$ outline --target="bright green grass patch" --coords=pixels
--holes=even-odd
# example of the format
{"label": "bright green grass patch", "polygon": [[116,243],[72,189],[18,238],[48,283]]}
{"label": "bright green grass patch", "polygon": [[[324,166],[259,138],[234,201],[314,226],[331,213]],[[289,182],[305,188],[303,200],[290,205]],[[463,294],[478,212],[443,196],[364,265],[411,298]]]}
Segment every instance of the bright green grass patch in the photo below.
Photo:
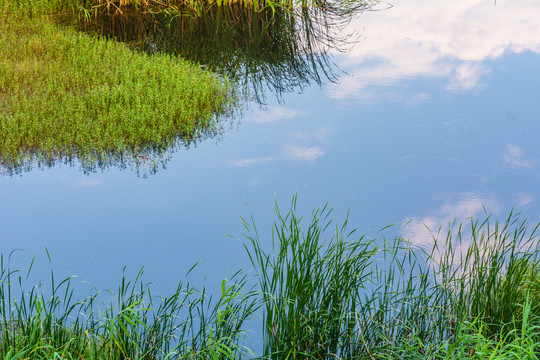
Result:
{"label": "bright green grass patch", "polygon": [[0,97],[0,165],[10,173],[31,162],[47,163],[76,158],[89,165],[105,162],[144,158],[173,146],[178,138],[191,139],[208,130],[217,114],[226,110],[232,104],[231,85],[217,76],[183,60],[164,55],[149,56],[129,50],[123,44],[101,38],[94,38],[71,29],[57,27],[46,17],[33,17],[12,13],[0,1]]}

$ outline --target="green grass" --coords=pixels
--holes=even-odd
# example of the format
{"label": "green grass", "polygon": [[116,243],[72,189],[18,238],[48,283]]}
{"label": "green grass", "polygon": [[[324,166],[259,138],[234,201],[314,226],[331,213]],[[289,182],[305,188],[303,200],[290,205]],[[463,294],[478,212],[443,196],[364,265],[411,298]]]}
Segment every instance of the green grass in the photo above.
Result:
{"label": "green grass", "polygon": [[209,8],[215,6],[219,7],[238,6],[256,11],[256,12],[268,10],[274,11],[278,9],[291,11],[297,8],[313,6],[318,7],[325,8],[340,6],[344,5],[351,9],[356,6],[365,4],[367,2],[363,0],[358,1],[354,6],[354,2],[342,1],[337,1],[283,0],[89,0],[85,8],[88,14],[94,13],[98,13],[103,11],[121,13],[127,8],[148,11],[154,13],[162,12],[179,14],[186,8],[200,16]]}
{"label": "green grass", "polygon": [[[52,275],[47,287],[26,285],[26,276],[32,269],[22,272],[11,271],[2,258],[0,269],[0,354],[3,358],[38,359],[62,358],[107,359],[449,359],[536,359],[540,357],[540,290],[537,227],[512,214],[502,223],[488,217],[455,227],[441,237],[435,236],[433,248],[421,249],[414,245],[414,241],[397,236],[388,241],[383,235],[373,239],[347,230],[347,220],[338,225],[327,206],[315,209],[309,220],[296,216],[296,197],[289,211],[283,214],[276,206],[276,220],[271,234],[259,234],[253,218],[243,221],[247,231],[245,246],[254,268],[241,270],[217,286],[217,291],[198,290],[182,280],[173,294],[164,298],[156,298],[142,279],[142,271],[132,283],[122,277],[115,302],[107,305],[98,301],[100,296],[97,292],[82,300],[75,300],[72,278],[56,284]],[[262,318],[261,332],[250,325],[251,318]],[[262,346],[253,343],[253,339],[262,339]],[[259,355],[249,345],[263,350]]]}
{"label": "green grass", "polygon": [[[250,294],[243,294],[240,289],[245,283],[245,277],[233,276],[234,283],[223,281],[220,293],[215,301],[204,289],[198,290],[183,281],[179,283],[177,289],[171,296],[157,299],[152,296],[149,286],[141,281],[142,270],[132,283],[122,276],[115,300],[109,304],[97,302],[101,295],[97,291],[82,301],[73,301],[74,288],[71,277],[55,284],[54,272],[48,282],[50,287],[46,288],[42,285],[26,288],[27,272],[11,271],[2,258],[0,272],[0,355],[4,359],[172,359],[242,358],[247,350],[240,345],[244,335],[240,325],[253,313],[254,302],[250,300]],[[21,292],[19,296],[14,295],[15,288]]]}
{"label": "green grass", "polygon": [[158,158],[181,138],[187,142],[219,126],[216,116],[229,108],[233,103],[232,86],[226,80],[181,59],[159,54],[151,56],[129,50],[123,44],[102,38],[91,37],[69,28],[56,26],[47,14],[56,4],[31,0],[18,6],[5,0],[0,0],[0,166],[8,173],[16,172],[31,163],[49,164],[59,161],[79,160],[88,168],[110,163],[141,162]]}
{"label": "green grass", "polygon": [[201,17],[193,16],[184,6],[183,14],[175,17],[164,14],[156,14],[125,8],[122,13],[102,14],[88,22],[82,21],[76,16],[65,20],[85,31],[115,38],[138,50],[150,53],[163,52],[187,58],[205,65],[211,70],[225,76],[234,82],[238,89],[244,89],[243,96],[264,104],[268,95],[274,95],[282,102],[284,93],[298,91],[314,84],[321,85],[326,81],[336,81],[337,77],[328,50],[347,51],[356,37],[344,28],[355,14],[332,15],[325,11],[312,8],[293,13],[280,9],[261,11],[246,9],[239,5],[209,7]]}

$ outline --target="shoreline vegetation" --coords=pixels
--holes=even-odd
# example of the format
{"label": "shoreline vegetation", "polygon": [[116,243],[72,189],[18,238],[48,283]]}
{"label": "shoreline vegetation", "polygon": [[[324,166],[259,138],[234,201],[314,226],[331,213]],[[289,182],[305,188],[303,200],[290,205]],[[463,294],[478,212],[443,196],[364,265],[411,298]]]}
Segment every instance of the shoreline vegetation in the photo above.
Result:
{"label": "shoreline vegetation", "polygon": [[[264,102],[264,92],[267,87],[278,93],[304,87],[311,82],[320,84],[322,73],[330,80],[334,79],[326,54],[328,44],[348,46],[350,36],[334,38],[333,28],[340,28],[350,20],[353,14],[370,8],[372,2],[361,0],[297,0],[262,1],[190,0],[0,0],[0,175],[11,175],[28,171],[35,167],[49,167],[59,163],[73,165],[79,163],[85,173],[114,166],[122,168],[129,166],[144,174],[153,173],[165,165],[174,150],[182,146],[188,146],[199,139],[221,134],[229,116],[243,106],[239,103],[249,87],[253,87],[255,100]],[[176,50],[169,53],[149,36],[136,34],[152,51],[142,48],[138,51],[106,34],[97,37],[77,30],[92,24],[99,27],[99,21],[123,13],[152,18],[144,23],[152,28],[187,16],[201,20],[201,28],[186,33],[165,29],[159,32],[191,37],[201,46],[197,34],[204,38],[213,36],[213,45],[207,45],[201,50],[184,41],[180,53]],[[213,64],[205,53],[215,53],[224,38],[229,53]],[[246,53],[253,70],[242,64]],[[230,21],[223,15],[222,8],[230,10]],[[193,56],[194,63],[187,60],[186,51]],[[253,60],[248,56],[254,53],[259,54]],[[182,29],[190,24],[181,21]],[[273,50],[260,52],[260,47]],[[243,39],[246,32],[251,39]],[[227,31],[231,37],[221,35]]]}
{"label": "shoreline vegetation", "polygon": [[[323,9],[327,14],[344,15],[368,8],[379,1],[378,0],[78,0],[79,2],[79,9],[83,12],[87,20],[91,20],[91,15],[95,16],[101,12],[105,11],[109,13],[113,12],[122,13],[124,9],[133,9],[149,13],[155,13],[178,14],[188,11],[199,16],[209,9],[215,6],[220,7],[232,7],[239,6],[257,12],[264,12],[268,10],[272,12],[281,11],[286,11],[293,12],[299,9],[314,8]],[[84,6],[80,6],[81,1]]]}
{"label": "shoreline vegetation", "polygon": [[[487,217],[462,224],[451,224],[448,233],[433,233],[433,246],[419,247],[412,240],[398,236],[390,240],[382,236],[376,240],[347,229],[347,220],[338,225],[327,206],[315,209],[309,219],[297,217],[295,197],[289,210],[284,214],[276,207],[276,218],[271,235],[259,233],[252,218],[242,220],[246,230],[244,244],[254,269],[241,269],[214,292],[194,287],[182,280],[173,294],[164,298],[152,296],[150,286],[142,281],[142,269],[133,282],[122,277],[114,304],[100,306],[98,291],[82,301],[74,298],[75,286],[71,278],[56,283],[54,277],[36,287],[24,282],[31,270],[13,271],[2,256],[0,274],[0,355],[5,359],[447,359],[536,359],[540,357],[540,283],[537,226],[512,214],[502,223]],[[262,338],[260,355],[251,347],[254,340]],[[254,319],[262,319],[262,328],[252,329],[249,324]]]}
{"label": "shoreline vegetation", "polygon": [[104,38],[93,37],[53,22],[54,14],[63,11],[70,11],[78,1],[0,0],[0,173],[11,174],[17,173],[34,164],[49,166],[57,162],[71,163],[76,158],[87,171],[113,163],[132,163],[136,166],[146,162],[150,169],[155,169],[168,150],[180,141],[188,145],[197,138],[220,131],[219,116],[231,112],[237,101],[233,86],[228,80],[183,59],[163,54],[148,55],[128,49],[124,44]]}

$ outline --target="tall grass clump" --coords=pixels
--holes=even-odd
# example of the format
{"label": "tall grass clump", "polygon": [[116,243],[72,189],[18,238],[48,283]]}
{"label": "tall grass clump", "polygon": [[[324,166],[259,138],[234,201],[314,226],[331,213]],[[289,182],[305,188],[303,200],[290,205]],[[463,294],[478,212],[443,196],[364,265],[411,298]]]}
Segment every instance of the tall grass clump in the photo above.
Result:
{"label": "tall grass clump", "polygon": [[28,288],[25,281],[31,269],[25,275],[18,271],[12,271],[6,265],[2,256],[0,266],[0,356],[4,359],[211,359],[241,359],[248,350],[243,344],[242,324],[253,312],[252,294],[243,292],[244,278],[234,276],[232,282],[222,281],[221,292],[212,297],[205,289],[197,290],[186,282],[180,281],[176,290],[171,296],[155,299],[150,290],[150,286],[142,281],[142,269],[133,282],[123,276],[116,292],[116,301],[109,304],[99,301],[103,296],[97,291],[83,300],[75,300],[72,277],[56,283],[52,272],[47,288],[42,284]]}
{"label": "tall grass clump", "polygon": [[304,0],[201,0],[89,0],[84,5],[88,12],[96,14],[104,11],[109,12],[121,13],[127,9],[133,9],[156,13],[179,13],[184,8],[189,8],[191,12],[199,16],[203,15],[205,10],[215,6],[219,7],[238,6],[258,12],[259,11],[272,10],[270,11],[283,10],[292,11],[298,8],[314,7],[327,8],[334,8],[341,7],[351,9],[362,7],[369,3],[374,3],[370,0],[345,1],[319,0],[316,1]]}
{"label": "tall grass clump", "polygon": [[[370,279],[372,262],[377,248],[373,243],[363,237],[355,241],[348,239],[352,233],[347,232],[346,222],[340,227],[336,227],[328,242],[323,241],[322,234],[333,225],[328,208],[316,209],[312,214],[311,221],[305,231],[301,225],[301,221],[292,210],[282,215],[276,206],[277,219],[272,232],[272,248],[266,251],[256,230],[255,224],[243,221],[249,232],[247,251],[256,270],[264,309],[264,356],[278,359],[293,358],[317,358],[324,359],[332,356],[348,357],[350,348],[355,342],[353,338],[357,330],[357,320],[356,313],[362,302],[362,293]],[[294,198],[293,209],[296,202]]]}
{"label": "tall grass clump", "polygon": [[346,230],[347,220],[341,227],[335,224],[327,207],[316,209],[307,225],[295,213],[296,198],[290,211],[284,215],[278,209],[271,239],[262,240],[253,221],[245,221],[248,242],[246,248],[257,274],[263,312],[264,357],[272,359],[300,359],[431,358],[452,358],[456,348],[474,353],[480,345],[487,351],[497,351],[521,344],[524,339],[538,339],[539,302],[538,249],[537,229],[512,214],[503,222],[484,220],[453,228],[441,236],[433,235],[433,245],[423,249],[414,240],[401,237],[374,239],[363,236],[352,238],[354,233]]}
{"label": "tall grass clump", "polygon": [[436,240],[429,256],[432,271],[437,281],[437,291],[447,297],[448,310],[451,317],[457,321],[465,319],[470,321],[477,320],[481,322],[487,335],[494,337],[503,332],[514,330],[521,320],[526,296],[530,296],[532,301],[531,314],[535,317],[540,314],[538,305],[539,268],[537,231],[538,225],[531,228],[527,222],[511,214],[504,222],[491,222],[489,217],[482,221],[476,220],[470,222],[470,226],[465,232],[461,225],[454,236],[450,230],[442,242]]}

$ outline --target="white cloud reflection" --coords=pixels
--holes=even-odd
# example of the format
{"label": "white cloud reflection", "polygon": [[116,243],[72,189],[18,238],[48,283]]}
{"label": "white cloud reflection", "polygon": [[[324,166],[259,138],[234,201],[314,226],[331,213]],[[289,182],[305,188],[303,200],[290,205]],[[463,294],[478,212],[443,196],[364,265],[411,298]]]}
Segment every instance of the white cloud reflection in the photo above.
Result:
{"label": "white cloud reflection", "polygon": [[285,158],[290,159],[295,161],[306,162],[313,162],[326,153],[323,148],[317,147],[311,147],[293,146],[287,145],[283,147],[283,154]]}
{"label": "white cloud reflection", "polygon": [[257,123],[272,123],[277,122],[283,120],[290,119],[305,115],[301,112],[296,110],[290,109],[280,106],[270,106],[266,111],[262,111],[254,118],[250,120]]}
{"label": "white cloud reflection", "polygon": [[236,159],[231,160],[227,163],[231,166],[242,167],[259,164],[264,164],[280,160],[290,160],[300,162],[312,163],[325,154],[325,150],[320,147],[310,147],[294,145],[284,145],[281,150],[281,154],[274,156],[257,157]]}
{"label": "white cloud reflection", "polygon": [[388,10],[364,13],[350,24],[351,28],[363,33],[363,38],[341,62],[353,76],[340,79],[342,84],[330,86],[330,94],[335,97],[373,97],[368,88],[372,86],[385,86],[397,84],[401,80],[421,77],[446,78],[448,89],[461,90],[471,89],[479,85],[483,76],[490,70],[484,62],[489,59],[494,59],[506,53],[517,53],[525,51],[540,52],[540,7],[537,0],[503,1],[469,0],[397,0],[392,2],[393,7]]}
{"label": "white cloud reflection", "polygon": [[526,206],[533,202],[535,199],[535,197],[533,195],[525,193],[521,193],[518,195],[517,202],[517,206],[521,208]]}
{"label": "white cloud reflection", "polygon": [[480,218],[485,217],[493,212],[497,213],[500,207],[498,203],[494,198],[488,197],[484,197],[473,194],[465,194],[457,201],[449,202],[440,207],[434,214],[421,218],[411,220],[405,227],[403,232],[403,236],[411,241],[413,245],[427,249],[431,249],[434,243],[434,237],[443,240],[449,230],[452,230],[450,224],[456,223],[458,224],[463,222],[470,218]]}
{"label": "white cloud reflection", "polygon": [[263,164],[271,162],[277,160],[277,157],[268,156],[266,157],[259,157],[249,158],[235,159],[230,161],[230,165],[232,166],[239,167],[243,167],[258,164]]}
{"label": "white cloud reflection", "polygon": [[333,130],[327,127],[323,127],[321,128],[320,128],[315,131],[313,136],[316,140],[324,142],[329,140],[330,136]]}
{"label": "white cloud reflection", "polygon": [[514,145],[508,145],[507,150],[503,157],[504,163],[514,169],[523,170],[531,170],[537,165],[538,161],[535,159],[526,159],[524,153],[523,149],[518,146]]}

